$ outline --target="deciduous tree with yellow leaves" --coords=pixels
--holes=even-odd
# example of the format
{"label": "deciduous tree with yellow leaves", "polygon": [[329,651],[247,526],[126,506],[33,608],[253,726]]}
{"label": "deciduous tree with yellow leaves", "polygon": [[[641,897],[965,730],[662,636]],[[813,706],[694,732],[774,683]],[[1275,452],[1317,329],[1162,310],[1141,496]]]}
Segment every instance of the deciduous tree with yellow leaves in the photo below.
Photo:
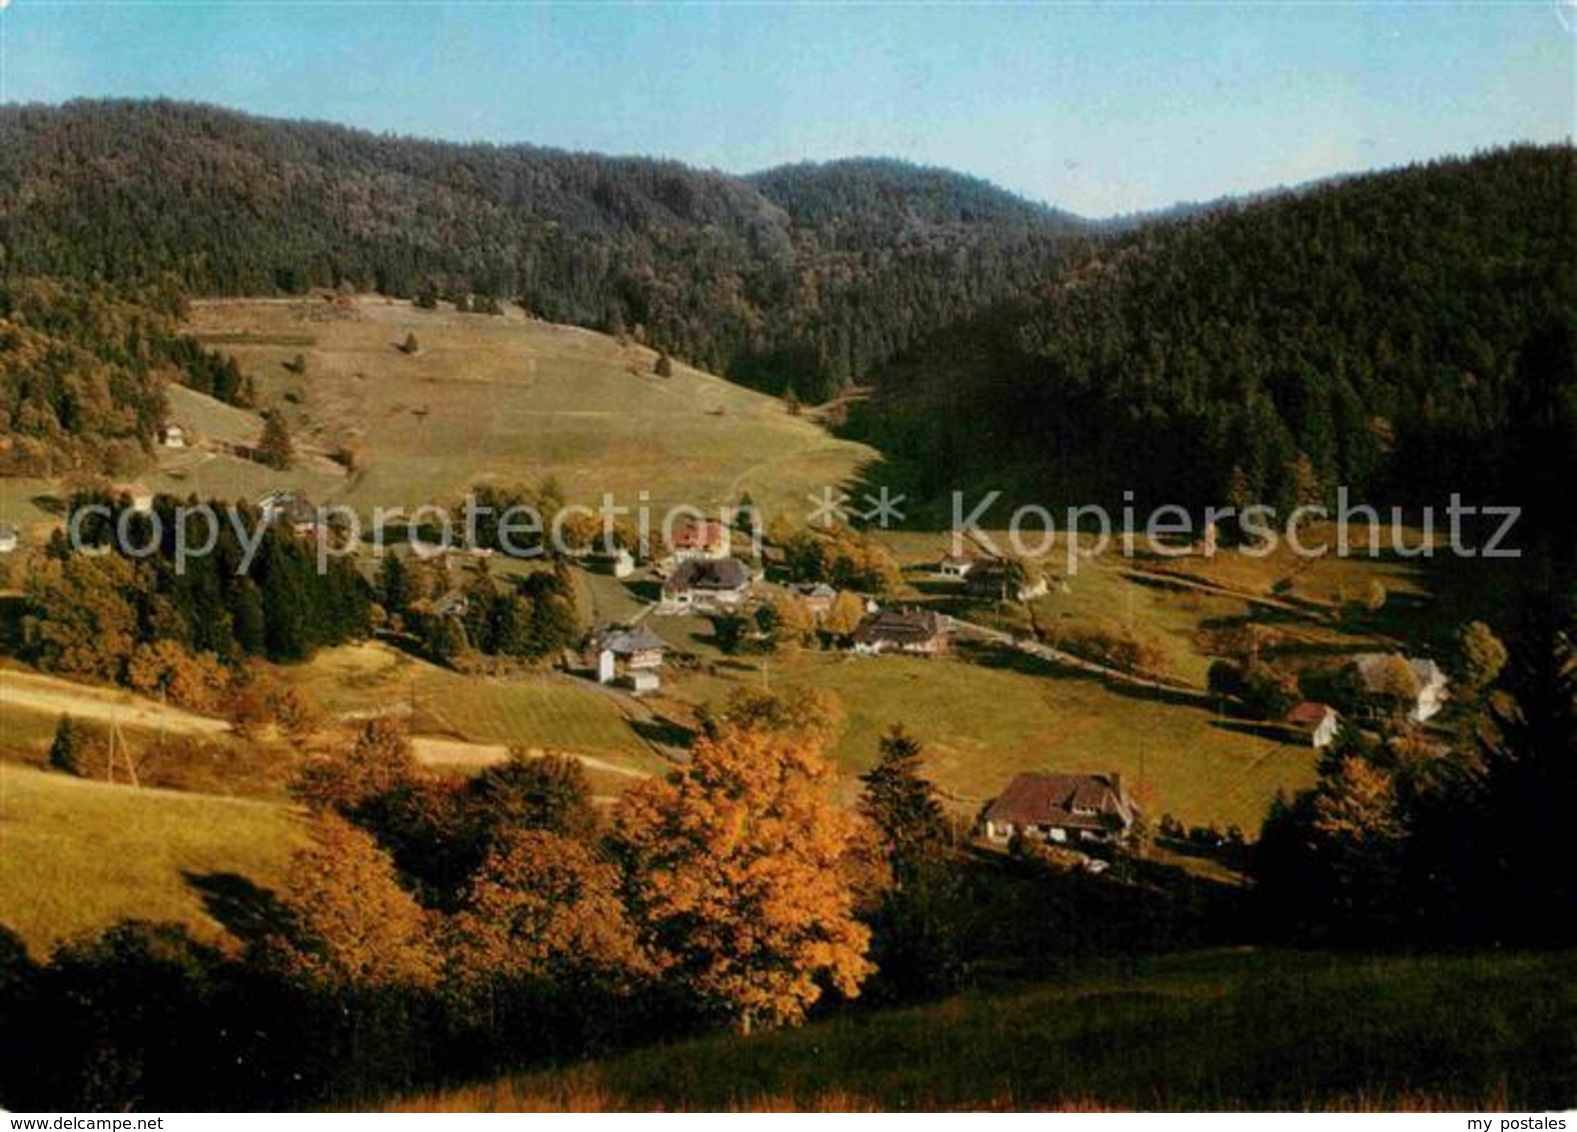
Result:
{"label": "deciduous tree with yellow leaves", "polygon": [[391,859],[368,834],[336,816],[323,813],[314,823],[311,843],[295,854],[283,891],[282,902],[290,923],[286,931],[270,941],[272,951],[288,971],[313,983],[357,989],[435,986],[440,968],[427,914],[401,885]]}
{"label": "deciduous tree with yellow leaves", "polygon": [[468,886],[462,906],[450,924],[448,935],[450,960],[461,981],[501,978],[599,979],[620,982],[650,967],[621,901],[619,871],[588,844],[546,830],[519,830],[495,847]]}
{"label": "deciduous tree with yellow leaves", "polygon": [[785,731],[754,723],[725,725],[698,741],[688,766],[665,781],[648,781],[625,794],[618,811],[616,840],[627,863],[627,906],[666,976],[680,981],[709,1008],[726,1017],[739,1032],[798,1023],[829,988],[852,998],[873,968],[866,957],[870,931],[854,916],[854,896],[847,870],[855,819],[824,796],[831,772],[816,739],[801,729]]}

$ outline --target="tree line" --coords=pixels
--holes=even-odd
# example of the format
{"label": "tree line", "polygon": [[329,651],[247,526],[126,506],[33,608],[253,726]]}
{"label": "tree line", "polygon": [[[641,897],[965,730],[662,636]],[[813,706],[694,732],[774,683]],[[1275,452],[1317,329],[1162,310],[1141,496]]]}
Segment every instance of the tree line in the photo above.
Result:
{"label": "tree line", "polygon": [[210,351],[177,331],[185,300],[167,280],[118,287],[83,281],[36,278],[0,279],[0,419],[7,435],[0,453],[0,474],[54,476],[74,472],[128,473],[144,463],[167,413],[166,382],[173,380],[221,400],[242,406],[255,403],[255,389],[233,358]]}
{"label": "tree line", "polygon": [[303,766],[291,794],[310,814],[310,835],[275,892],[229,877],[195,878],[238,946],[215,948],[175,925],[131,921],[60,945],[41,963],[0,930],[0,1019],[10,1032],[25,1020],[29,1041],[0,1064],[0,1094],[11,1107],[92,1109],[283,1108],[362,1101],[443,1081],[581,1057],[720,1027],[741,1033],[796,1024],[817,1014],[927,999],[985,980],[1043,976],[1068,954],[1140,950],[1212,937],[1206,901],[1195,883],[1112,885],[1053,859],[974,856],[927,776],[921,741],[898,726],[885,734],[854,809],[833,801],[829,749],[842,730],[842,706],[830,692],[742,690],[702,714],[689,761],[599,806],[577,759],[520,752],[470,778],[427,771],[414,760],[403,722],[372,718]]}
{"label": "tree line", "polygon": [[[1252,854],[1266,933],[1278,940],[1356,945],[1480,945],[1567,946],[1573,941],[1570,917],[1559,913],[1577,900],[1577,847],[1567,815],[1577,798],[1577,591],[1568,582],[1563,589],[1523,592],[1509,650],[1482,626],[1472,624],[1463,632],[1459,678],[1453,687],[1462,722],[1448,735],[1406,724],[1395,701],[1361,723],[1353,716],[1321,758],[1315,787],[1275,802]],[[1382,684],[1374,697],[1406,699],[1405,685],[1394,692]]]}
{"label": "tree line", "polygon": [[[167,691],[191,687],[190,707],[212,706],[198,690],[216,685],[250,657],[285,662],[304,660],[320,648],[363,636],[370,630],[371,589],[353,565],[343,558],[330,558],[320,574],[315,543],[280,524],[264,525],[260,512],[246,503],[234,504],[247,532],[262,531],[251,558],[229,522],[223,523],[211,554],[177,558],[177,499],[157,496],[152,515],[140,513],[128,496],[88,490],[72,496],[66,525],[81,531],[83,547],[73,547],[59,530],[26,580],[22,650],[24,657],[45,671]],[[201,546],[207,533],[197,517],[187,515],[186,546]],[[224,505],[211,502],[214,512],[224,514]]]}
{"label": "tree line", "polygon": [[1109,240],[1044,282],[1044,290],[945,331],[878,376],[876,399],[854,409],[851,425],[937,491],[941,476],[973,477],[1044,501],[1117,501],[1131,488],[1140,501],[1217,505],[1333,503],[1338,485],[1379,501],[1443,503],[1447,490],[1500,491],[1533,505],[1540,485],[1571,481],[1577,472],[1577,384],[1572,365],[1577,296],[1572,149],[1518,147],[1335,182],[1263,200],[1145,224]]}
{"label": "tree line", "polygon": [[441,294],[487,311],[508,299],[547,319],[638,335],[657,348],[749,383],[820,400],[925,334],[1049,277],[1085,224],[967,177],[888,161],[790,167],[743,179],[657,160],[611,158],[524,146],[459,145],[383,136],[317,123],[266,120],[190,103],[102,101],[0,109],[0,182],[12,202],[2,272],[126,281],[173,276],[190,294],[294,294],[315,286],[348,286],[431,302]]}

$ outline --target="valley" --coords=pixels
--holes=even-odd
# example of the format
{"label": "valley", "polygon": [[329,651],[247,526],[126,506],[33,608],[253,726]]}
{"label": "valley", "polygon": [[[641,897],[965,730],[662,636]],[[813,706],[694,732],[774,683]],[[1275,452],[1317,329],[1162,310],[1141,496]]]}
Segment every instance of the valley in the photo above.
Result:
{"label": "valley", "polygon": [[[646,569],[624,580],[577,568],[577,614],[583,625],[642,618],[675,654],[659,694],[638,698],[570,672],[463,673],[384,642],[341,645],[277,673],[325,711],[325,742],[357,721],[385,711],[407,721],[421,757],[448,772],[476,771],[512,746],[581,756],[598,791],[609,797],[682,761],[701,711],[740,688],[819,689],[835,693],[847,717],[831,751],[841,776],[836,794],[852,804],[885,730],[901,722],[924,742],[929,771],[950,811],[967,826],[1016,772],[1120,772],[1158,819],[1164,812],[1188,826],[1256,831],[1273,796],[1312,785],[1316,755],[1291,734],[1244,725],[1204,692],[1214,631],[1266,621],[1295,653],[1391,647],[1430,623],[1432,574],[1393,557],[1315,561],[1239,554],[1146,561],[1112,551],[1089,559],[1048,594],[1023,604],[984,601],[934,572],[949,541],[945,531],[871,529],[902,572],[901,586],[885,600],[989,624],[989,634],[963,634],[949,657],[860,657],[838,648],[786,647],[765,655],[724,651],[708,617],[647,617],[654,582]],[[211,301],[194,305],[187,332],[236,359],[264,397],[287,414],[302,458],[283,472],[232,453],[261,434],[260,416],[172,386],[170,416],[186,430],[187,446],[165,450],[140,480],[154,493],[249,501],[279,490],[361,511],[450,499],[479,484],[556,479],[571,502],[595,503],[601,491],[712,508],[750,496],[769,516],[802,516],[821,485],[851,483],[880,459],[769,398],[682,366],[671,379],[653,376],[654,352],[591,332],[526,319],[431,311],[368,296],[353,300]],[[114,719],[133,736],[226,734],[226,722],[16,670],[1,677],[0,712],[11,757],[37,762],[62,712],[102,726]],[[1032,620],[1055,635],[1112,619],[1133,628],[1157,649],[1168,678],[1196,694],[1174,696],[1019,652],[991,634],[1025,632]],[[1339,623],[1340,597],[1382,584],[1398,617],[1384,632]],[[58,487],[9,481],[18,506],[50,499]],[[353,446],[356,469],[338,467],[326,454]],[[414,358],[394,348],[409,332],[424,345]],[[521,565],[496,559],[488,566],[501,579]],[[1058,570],[1063,551],[1053,550],[1046,570]],[[362,572],[377,575],[370,551]]]}
{"label": "valley", "polygon": [[[73,1111],[357,1108],[400,1111],[1436,1110],[1558,1107],[1574,1103],[1572,927],[1555,910],[1577,901],[1577,524],[1577,285],[1571,141],[1506,144],[1155,213],[1085,219],[951,170],[874,157],[781,165],[750,173],[528,145],[448,142],[155,99],[0,105],[0,824],[0,1028],[38,1039],[0,1064],[0,1106]],[[1517,511],[1508,556],[1458,552],[1437,520],[1459,499]],[[1374,506],[1374,527],[1344,528],[1336,509],[1351,500]]]}

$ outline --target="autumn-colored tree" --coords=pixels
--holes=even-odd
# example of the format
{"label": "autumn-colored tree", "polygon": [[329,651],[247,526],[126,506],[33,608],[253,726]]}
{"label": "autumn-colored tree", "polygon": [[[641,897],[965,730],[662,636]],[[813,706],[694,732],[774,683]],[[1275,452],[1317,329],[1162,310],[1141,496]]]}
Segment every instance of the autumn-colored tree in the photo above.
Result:
{"label": "autumn-colored tree", "polygon": [[177,642],[168,638],[137,646],[127,663],[125,680],[128,686],[145,694],[156,695],[182,707],[204,713],[216,710],[224,700],[229,690],[231,675],[213,653],[191,654]]}
{"label": "autumn-colored tree", "polygon": [[116,553],[93,558],[74,553],[64,561],[43,559],[27,578],[26,652],[40,667],[66,674],[119,681],[137,638],[137,613],[124,595],[135,587],[137,573],[129,561]]}
{"label": "autumn-colored tree", "polygon": [[592,549],[603,532],[602,523],[597,515],[577,510],[564,515],[559,527],[561,543],[561,549],[572,552],[584,552]]}
{"label": "autumn-colored tree", "polygon": [[759,727],[801,738],[824,751],[835,743],[845,723],[846,713],[841,700],[832,690],[801,687],[791,688],[774,693],[750,687],[737,687],[729,694],[720,711],[703,710],[702,730],[715,737],[727,727],[745,728]]}
{"label": "autumn-colored tree", "polygon": [[290,926],[267,942],[269,950],[288,972],[313,982],[350,988],[425,987],[435,985],[441,968],[427,913],[400,883],[391,860],[370,835],[334,815],[322,814],[314,822],[310,844],[295,853],[280,898]]}
{"label": "autumn-colored tree", "polygon": [[446,934],[451,968],[462,982],[493,978],[622,979],[650,968],[621,900],[619,870],[588,845],[546,830],[514,830],[491,851],[471,881]]}
{"label": "autumn-colored tree", "polygon": [[800,1022],[828,986],[847,996],[856,995],[871,966],[866,957],[869,930],[855,918],[853,893],[846,871],[854,819],[824,796],[832,773],[813,739],[754,725],[726,727],[697,741],[688,765],[667,780],[650,780],[625,793],[617,814],[617,844],[627,865],[627,890],[630,912],[663,971],[741,1031]]}
{"label": "autumn-colored tree", "polygon": [[465,804],[479,835],[486,841],[497,844],[515,831],[539,830],[574,839],[589,840],[597,831],[598,815],[592,799],[592,791],[582,763],[573,757],[554,754],[534,756],[519,748],[512,748],[508,761],[488,768],[467,783]]}
{"label": "autumn-colored tree", "polygon": [[836,596],[823,622],[824,627],[828,633],[837,638],[845,638],[852,635],[866,615],[864,602],[857,594],[847,591],[842,591]]}
{"label": "autumn-colored tree", "polygon": [[1508,650],[1491,629],[1483,621],[1472,621],[1462,627],[1457,636],[1458,653],[1457,674],[1462,690],[1470,696],[1477,695],[1496,682],[1507,663]]}
{"label": "autumn-colored tree", "polygon": [[811,639],[816,626],[815,618],[802,600],[784,595],[776,598],[767,606],[773,613],[772,631],[779,644],[796,645],[802,644]]}
{"label": "autumn-colored tree", "polygon": [[1398,850],[1406,831],[1398,810],[1393,777],[1363,757],[1341,758],[1333,773],[1323,778],[1314,798],[1312,827],[1334,880],[1337,897],[1354,916],[1362,909],[1385,910],[1394,900]]}
{"label": "autumn-colored tree", "polygon": [[378,716],[363,723],[351,748],[308,764],[292,786],[292,796],[315,811],[349,814],[371,797],[388,793],[416,776],[418,771],[405,725],[390,716]]}
{"label": "autumn-colored tree", "polygon": [[1397,655],[1389,655],[1380,659],[1366,677],[1366,695],[1371,702],[1386,712],[1397,715],[1403,714],[1416,702],[1420,687],[1418,677],[1404,657]]}

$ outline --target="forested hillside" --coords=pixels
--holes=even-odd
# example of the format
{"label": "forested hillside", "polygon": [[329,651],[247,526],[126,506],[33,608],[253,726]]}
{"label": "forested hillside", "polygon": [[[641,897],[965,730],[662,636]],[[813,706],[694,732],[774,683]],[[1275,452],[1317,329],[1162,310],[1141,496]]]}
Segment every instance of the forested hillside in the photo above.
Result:
{"label": "forested hillside", "polygon": [[882,376],[875,405],[855,423],[868,437],[916,465],[998,473],[1008,464],[1045,495],[1116,498],[1121,491],[1192,504],[1264,501],[1283,506],[1329,498],[1340,483],[1389,498],[1443,500],[1443,491],[1527,485],[1531,462],[1571,461],[1577,396],[1572,374],[1573,321],[1576,317],[1573,154],[1569,148],[1517,148],[1338,182],[1261,202],[1142,227],[1109,243],[1047,286],[1036,301],[997,310],[926,344]]}
{"label": "forested hillside", "polygon": [[[378,289],[391,295],[516,300],[543,318],[630,334],[740,381],[816,401],[876,373],[878,394],[852,426],[915,473],[921,494],[989,477],[1040,498],[1115,499],[1124,491],[1191,504],[1329,500],[1339,483],[1380,498],[1415,501],[1455,486],[1512,487],[1569,470],[1573,418],[1574,205],[1572,149],[1524,147],[1323,184],[1308,190],[1107,230],[1026,202],[970,177],[878,159],[789,166],[741,179],[655,160],[413,140],[168,102],[88,102],[0,110],[0,198],[6,278],[46,275],[135,285],[172,279],[191,294],[294,293],[315,285]],[[76,400],[55,393],[59,429],[136,439],[149,422],[75,424]]]}
{"label": "forested hillside", "polygon": [[170,378],[231,403],[247,403],[251,389],[233,360],[208,351],[177,331],[183,301],[178,290],[164,284],[117,288],[80,282],[39,279],[0,279],[0,425],[0,475],[53,475],[76,470],[125,473],[141,464],[165,409],[165,382]]}
{"label": "forested hillside", "polygon": [[0,109],[0,219],[6,227],[4,274],[138,280],[172,274],[193,294],[262,294],[344,284],[406,297],[426,290],[518,300],[543,318],[615,331],[640,329],[650,343],[739,380],[818,399],[932,331],[1054,274],[1068,238],[1084,226],[970,178],[886,161],[783,168],[748,180],[663,161],[578,154],[523,146],[458,145],[376,135],[324,124],[266,120],[188,103],[111,101]]}

